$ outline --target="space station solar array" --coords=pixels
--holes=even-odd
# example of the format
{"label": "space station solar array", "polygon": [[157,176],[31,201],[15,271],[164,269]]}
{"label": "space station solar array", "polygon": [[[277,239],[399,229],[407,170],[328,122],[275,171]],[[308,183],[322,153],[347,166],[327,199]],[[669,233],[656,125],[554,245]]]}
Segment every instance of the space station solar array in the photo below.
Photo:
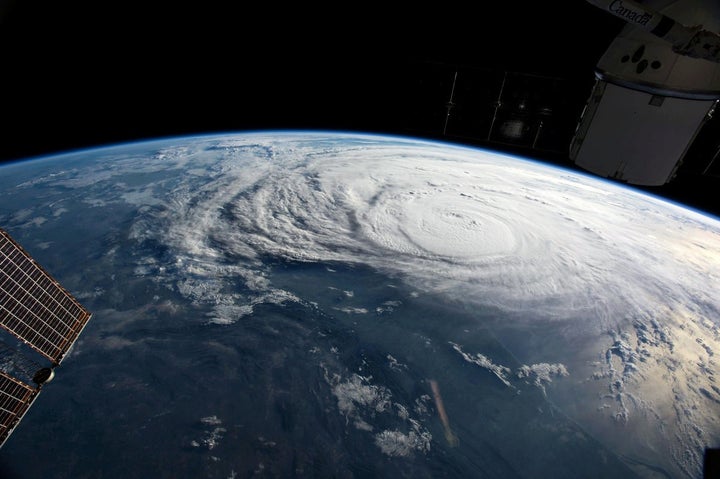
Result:
{"label": "space station solar array", "polygon": [[[24,353],[3,343],[0,349],[0,447],[4,444],[37,397],[43,385],[54,376],[54,372],[77,339],[92,315],[73,296],[23,249],[6,231],[0,229],[0,329],[29,349]],[[47,367],[41,367],[40,359],[50,363]],[[30,359],[29,354],[38,355],[38,360]],[[34,373],[27,369],[37,367]]]}

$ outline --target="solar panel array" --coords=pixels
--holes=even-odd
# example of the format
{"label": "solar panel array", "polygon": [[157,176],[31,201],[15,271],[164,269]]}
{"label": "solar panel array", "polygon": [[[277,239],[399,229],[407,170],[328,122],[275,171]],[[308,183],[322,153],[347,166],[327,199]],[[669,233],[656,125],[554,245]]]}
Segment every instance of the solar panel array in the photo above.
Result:
{"label": "solar panel array", "polygon": [[[43,383],[51,379],[53,368],[58,366],[76,340],[92,315],[20,246],[4,230],[0,229],[0,327],[52,362],[52,368],[41,368],[32,377],[32,381],[18,378],[16,372],[25,369],[21,363],[0,370],[0,446],[2,446],[40,392]],[[28,364],[37,364],[30,360]]]}
{"label": "solar panel array", "polygon": [[0,441],[4,442],[17,425],[30,406],[37,395],[39,390],[11,377],[0,371]]}
{"label": "solar panel array", "polygon": [[81,305],[55,280],[40,266],[5,232],[0,229],[0,325],[49,359],[55,364],[59,363],[75,341],[90,317],[90,313]]}

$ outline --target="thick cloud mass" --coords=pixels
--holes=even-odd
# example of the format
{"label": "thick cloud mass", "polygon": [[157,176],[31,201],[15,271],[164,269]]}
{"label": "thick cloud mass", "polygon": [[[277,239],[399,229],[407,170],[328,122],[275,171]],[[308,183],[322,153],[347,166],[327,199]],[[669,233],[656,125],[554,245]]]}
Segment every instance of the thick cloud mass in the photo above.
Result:
{"label": "thick cloud mass", "polygon": [[367,264],[403,277],[420,288],[521,311],[531,308],[540,316],[563,319],[592,315],[596,319],[577,326],[610,329],[626,316],[653,317],[666,308],[713,308],[717,313],[717,303],[707,285],[718,278],[717,270],[705,266],[717,260],[718,222],[664,202],[578,174],[491,153],[436,144],[363,138],[336,145],[333,137],[323,139],[319,149],[314,137],[288,135],[281,138],[228,138],[207,151],[165,151],[164,160],[175,158],[212,164],[202,189],[194,192],[190,185],[199,179],[188,177],[186,190],[181,183],[166,210],[168,230],[158,233],[197,269],[216,268],[215,258],[228,254],[249,258],[267,254],[307,261],[340,261]]}
{"label": "thick cloud mass", "polygon": [[[701,468],[701,449],[717,440],[716,410],[720,397],[713,385],[714,352],[719,349],[718,326],[720,307],[713,285],[720,281],[720,225],[715,219],[598,179],[490,152],[411,140],[371,137],[300,135],[229,137],[197,149],[168,150],[161,153],[162,163],[171,168],[194,164],[203,186],[197,190],[198,177],[182,178],[162,212],[164,227],[149,234],[175,252],[177,269],[167,277],[189,276],[185,291],[200,298],[209,296],[216,309],[215,322],[231,322],[252,311],[252,304],[299,300],[289,293],[272,289],[260,260],[268,256],[311,262],[341,262],[367,265],[400,278],[419,290],[464,302],[498,308],[529,324],[561,324],[564,340],[579,341],[591,348],[573,359],[558,356],[563,375],[586,374],[575,379],[596,385],[585,395],[567,393],[581,416],[593,410],[624,425],[636,419],[647,423],[645,438],[622,446],[642,457],[647,447],[672,460],[679,470],[692,475]],[[251,295],[221,294],[227,283],[242,276]],[[224,258],[242,258],[243,262],[218,261]]]}

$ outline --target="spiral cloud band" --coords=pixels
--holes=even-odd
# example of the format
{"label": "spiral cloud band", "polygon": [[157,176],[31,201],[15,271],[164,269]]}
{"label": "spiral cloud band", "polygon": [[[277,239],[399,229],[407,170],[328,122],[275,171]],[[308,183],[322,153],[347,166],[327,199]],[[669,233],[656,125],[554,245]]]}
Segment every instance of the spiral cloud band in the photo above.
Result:
{"label": "spiral cloud band", "polygon": [[715,272],[698,266],[717,260],[711,253],[718,242],[717,223],[706,217],[644,195],[579,174],[489,152],[411,140],[358,137],[340,147],[333,136],[269,136],[264,144],[257,135],[224,138],[205,151],[162,151],[165,167],[170,167],[174,158],[196,162],[199,169],[206,160],[211,171],[201,191],[192,191],[181,182],[165,212],[168,228],[160,239],[197,268],[215,268],[215,258],[227,254],[250,258],[268,254],[303,261],[337,261],[366,264],[406,279],[416,287],[515,310],[531,309],[544,317],[568,318],[591,313],[599,319],[591,324],[603,331],[616,324],[618,310],[650,316],[669,300],[685,308],[700,302],[716,308],[717,304],[704,286]]}

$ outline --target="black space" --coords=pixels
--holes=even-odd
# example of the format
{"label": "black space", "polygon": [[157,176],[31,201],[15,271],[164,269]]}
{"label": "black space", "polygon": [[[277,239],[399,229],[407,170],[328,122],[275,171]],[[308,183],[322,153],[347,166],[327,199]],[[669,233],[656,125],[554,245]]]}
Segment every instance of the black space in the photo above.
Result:
{"label": "black space", "polygon": [[[267,129],[329,129],[401,134],[483,145],[485,139],[467,124],[449,133],[443,129],[453,72],[461,71],[457,96],[484,108],[492,103],[493,90],[484,87],[508,71],[560,80],[564,115],[575,125],[592,86],[594,65],[625,23],[582,0],[552,3],[532,1],[509,2],[357,3],[318,6],[306,3],[182,2],[73,2],[10,0],[0,4],[1,115],[0,162],[98,145],[182,134]],[[717,178],[699,174],[710,159],[705,151],[701,161],[684,169],[672,183],[649,191],[719,214]],[[564,150],[538,151],[493,143],[492,148],[508,150],[573,167]],[[704,135],[714,142],[716,129]]]}

